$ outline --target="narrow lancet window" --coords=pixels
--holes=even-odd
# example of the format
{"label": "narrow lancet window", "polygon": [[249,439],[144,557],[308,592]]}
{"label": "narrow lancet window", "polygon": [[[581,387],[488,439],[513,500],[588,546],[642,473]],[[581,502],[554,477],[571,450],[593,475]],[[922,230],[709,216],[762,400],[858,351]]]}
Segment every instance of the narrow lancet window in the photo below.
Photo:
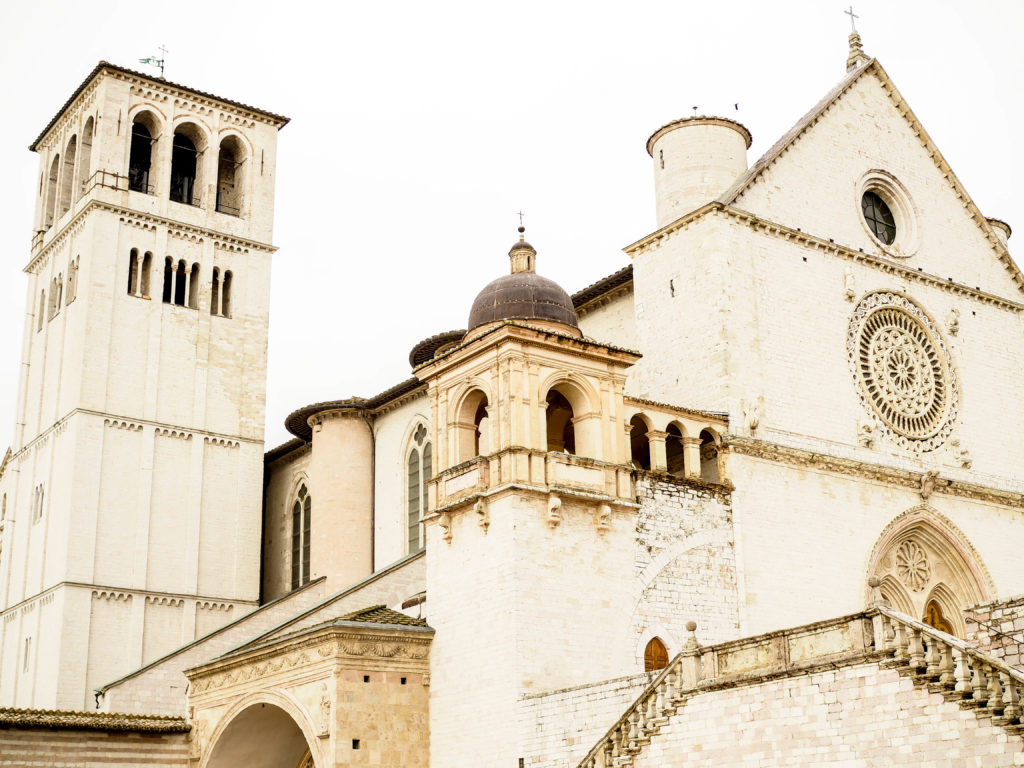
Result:
{"label": "narrow lancet window", "polygon": [[311,573],[310,561],[311,553],[311,497],[304,483],[299,489],[292,506],[291,574],[291,589],[294,590],[310,581]]}
{"label": "narrow lancet window", "polygon": [[59,210],[59,215],[66,213],[70,208],[72,200],[73,183],[75,168],[75,162],[77,150],[77,136],[72,136],[68,143],[65,151],[61,182],[61,188]]}
{"label": "narrow lancet window", "polygon": [[174,266],[173,261],[171,257],[165,257],[164,278],[162,292],[162,301],[165,303],[171,303],[173,294]]}

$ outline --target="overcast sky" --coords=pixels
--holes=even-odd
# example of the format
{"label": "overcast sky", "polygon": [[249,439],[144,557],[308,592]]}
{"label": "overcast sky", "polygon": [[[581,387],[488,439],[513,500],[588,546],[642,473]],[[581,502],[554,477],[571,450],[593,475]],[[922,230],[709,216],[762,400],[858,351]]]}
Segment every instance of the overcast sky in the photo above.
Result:
{"label": "overcast sky", "polygon": [[[644,141],[659,125],[694,112],[735,117],[753,132],[750,164],[844,75],[850,24],[842,3],[817,0],[634,3],[340,2],[69,2],[7,0],[0,4],[0,60],[6,104],[0,124],[0,163],[10,171],[0,187],[0,250],[8,279],[0,282],[0,317],[0,444],[11,442],[26,283],[38,157],[25,149],[99,59],[144,70],[137,60],[167,45],[167,79],[290,116],[279,140],[267,409],[267,448],[289,439],[282,422],[289,411],[314,401],[377,393],[410,376],[407,353],[423,337],[465,325],[472,298],[484,284],[508,270],[507,249],[516,237],[517,211],[525,210],[528,238],[538,250],[538,270],[573,292],[629,263],[621,248],[655,229],[652,172]],[[855,7],[866,53],[877,56],[983,212],[1024,228],[1021,155],[1024,4],[1018,0],[859,1]]]}

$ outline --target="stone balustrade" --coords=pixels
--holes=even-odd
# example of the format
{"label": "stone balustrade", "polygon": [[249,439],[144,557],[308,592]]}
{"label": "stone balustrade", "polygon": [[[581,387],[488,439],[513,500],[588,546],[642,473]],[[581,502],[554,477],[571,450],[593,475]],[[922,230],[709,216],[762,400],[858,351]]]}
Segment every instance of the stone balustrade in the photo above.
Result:
{"label": "stone balustrade", "polygon": [[892,669],[967,709],[984,710],[978,714],[992,717],[993,723],[1019,735],[1024,735],[1021,700],[1024,689],[1024,674],[946,634],[885,606],[875,606],[861,613],[804,626],[704,647],[697,644],[693,622],[687,624],[692,636],[686,646],[650,684],[581,761],[578,768],[617,768],[628,765],[692,696],[736,685],[752,685],[781,677],[799,675],[850,664],[874,661]]}
{"label": "stone balustrade", "polygon": [[635,497],[631,467],[561,452],[548,452],[522,448],[509,448],[484,457],[476,457],[440,472],[430,483],[436,488],[432,508],[440,511],[505,485],[514,484],[536,488],[544,492],[576,493],[596,499],[633,502]]}

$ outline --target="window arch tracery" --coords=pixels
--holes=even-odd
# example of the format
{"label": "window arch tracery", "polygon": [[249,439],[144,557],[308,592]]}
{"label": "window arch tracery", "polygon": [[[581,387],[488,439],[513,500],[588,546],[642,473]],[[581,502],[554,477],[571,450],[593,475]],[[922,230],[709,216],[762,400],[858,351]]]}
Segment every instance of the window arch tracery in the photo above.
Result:
{"label": "window arch tracery", "polygon": [[306,484],[302,483],[295,495],[292,506],[291,521],[291,589],[294,590],[310,582],[311,566],[311,497]]}
{"label": "window arch tracery", "polygon": [[423,520],[428,510],[426,482],[433,474],[432,445],[428,438],[428,432],[424,423],[418,423],[410,439],[405,461],[407,494],[406,499],[406,516],[407,550],[410,555],[420,551],[425,547]]}

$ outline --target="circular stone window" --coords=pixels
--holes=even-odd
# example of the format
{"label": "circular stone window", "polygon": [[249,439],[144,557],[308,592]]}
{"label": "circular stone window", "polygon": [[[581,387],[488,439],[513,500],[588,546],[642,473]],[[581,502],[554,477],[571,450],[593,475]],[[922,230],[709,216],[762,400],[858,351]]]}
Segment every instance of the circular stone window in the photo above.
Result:
{"label": "circular stone window", "polygon": [[862,224],[871,238],[887,255],[903,258],[913,255],[919,246],[916,210],[905,188],[892,175],[880,170],[872,170],[859,181],[857,190]]}
{"label": "circular stone window", "polygon": [[939,447],[950,434],[957,412],[959,395],[956,375],[938,330],[925,312],[909,298],[897,293],[883,291],[869,294],[855,308],[849,327],[847,344],[850,362],[860,398],[864,404],[879,420],[883,431],[900,446],[916,451],[929,451]]}

